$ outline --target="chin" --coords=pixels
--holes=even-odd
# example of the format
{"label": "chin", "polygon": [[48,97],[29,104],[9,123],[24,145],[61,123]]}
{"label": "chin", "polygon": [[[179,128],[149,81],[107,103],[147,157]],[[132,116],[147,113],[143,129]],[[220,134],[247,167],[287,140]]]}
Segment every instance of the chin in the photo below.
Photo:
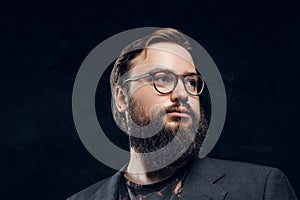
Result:
{"label": "chin", "polygon": [[191,120],[188,119],[184,119],[182,118],[178,120],[170,120],[166,122],[166,127],[179,128],[179,126],[188,127],[192,125],[192,124]]}

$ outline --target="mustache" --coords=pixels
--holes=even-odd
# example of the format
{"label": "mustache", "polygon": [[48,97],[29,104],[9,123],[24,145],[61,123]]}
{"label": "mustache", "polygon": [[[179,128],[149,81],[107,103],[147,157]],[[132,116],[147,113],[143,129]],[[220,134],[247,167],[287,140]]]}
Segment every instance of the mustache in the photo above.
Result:
{"label": "mustache", "polygon": [[[191,106],[190,105],[186,103],[182,103],[178,102],[178,103],[173,104],[164,108],[166,112],[166,113],[173,112],[180,112],[193,113],[191,109]],[[178,108],[180,108],[185,108],[182,110]]]}

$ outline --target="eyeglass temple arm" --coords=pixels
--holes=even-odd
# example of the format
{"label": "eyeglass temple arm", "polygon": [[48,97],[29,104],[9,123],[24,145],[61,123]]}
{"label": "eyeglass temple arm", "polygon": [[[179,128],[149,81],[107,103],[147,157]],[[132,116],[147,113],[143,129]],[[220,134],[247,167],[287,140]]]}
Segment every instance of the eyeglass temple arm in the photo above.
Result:
{"label": "eyeglass temple arm", "polygon": [[137,76],[132,77],[125,80],[122,84],[123,85],[128,82],[131,81],[135,81],[140,79],[143,78],[147,77],[151,75],[152,74],[148,73],[146,74],[145,74]]}

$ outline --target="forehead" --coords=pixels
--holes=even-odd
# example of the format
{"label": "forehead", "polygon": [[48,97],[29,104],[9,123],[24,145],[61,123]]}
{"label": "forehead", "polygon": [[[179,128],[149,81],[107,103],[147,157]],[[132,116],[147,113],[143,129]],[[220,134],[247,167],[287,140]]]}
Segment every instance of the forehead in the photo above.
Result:
{"label": "forehead", "polygon": [[141,73],[146,72],[150,70],[153,70],[154,66],[159,66],[159,68],[170,70],[178,74],[183,74],[192,72],[196,72],[194,64],[192,57],[186,49],[179,45],[172,43],[164,42],[156,43],[149,46],[138,56],[131,61],[132,66],[132,72],[137,71]]}

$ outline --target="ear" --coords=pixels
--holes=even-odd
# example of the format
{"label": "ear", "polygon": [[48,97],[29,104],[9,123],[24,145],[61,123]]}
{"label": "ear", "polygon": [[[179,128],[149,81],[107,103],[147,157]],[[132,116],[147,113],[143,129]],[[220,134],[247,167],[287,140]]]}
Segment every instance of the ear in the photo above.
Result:
{"label": "ear", "polygon": [[114,95],[115,101],[115,105],[118,111],[121,112],[125,112],[127,109],[126,95],[124,94],[126,94],[124,90],[121,86],[116,86],[115,89],[114,93],[115,97]]}

